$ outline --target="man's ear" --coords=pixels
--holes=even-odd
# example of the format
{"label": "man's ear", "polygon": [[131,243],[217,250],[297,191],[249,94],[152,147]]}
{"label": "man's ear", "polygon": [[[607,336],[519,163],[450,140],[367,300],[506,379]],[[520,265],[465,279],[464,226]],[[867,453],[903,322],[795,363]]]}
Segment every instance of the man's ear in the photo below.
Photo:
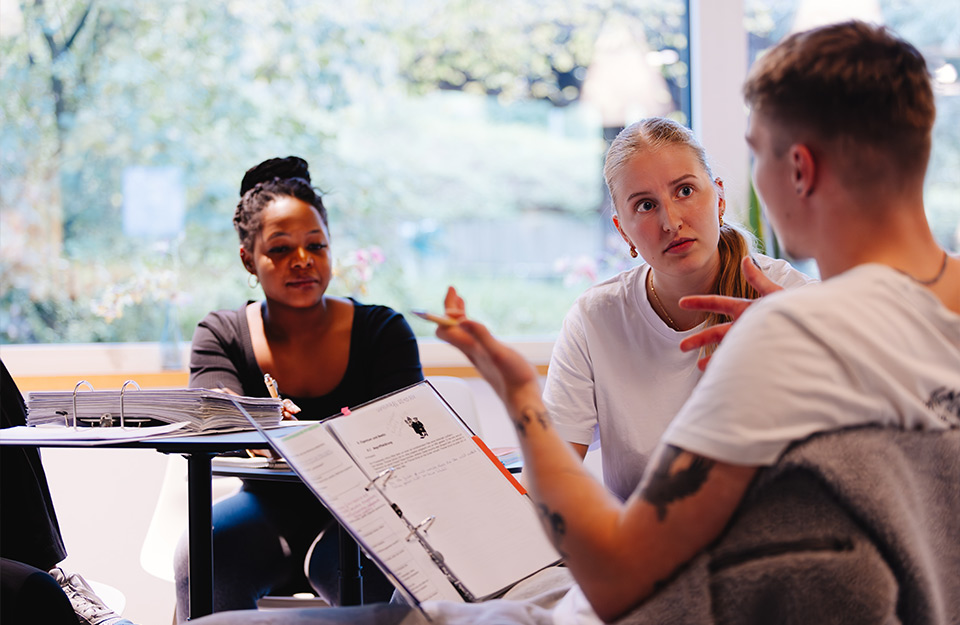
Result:
{"label": "man's ear", "polygon": [[790,160],[792,181],[795,186],[797,195],[801,197],[808,197],[815,189],[817,181],[817,162],[808,146],[804,144],[795,144],[790,147],[788,156]]}
{"label": "man's ear", "polygon": [[612,220],[616,228],[620,235],[623,239],[628,245],[633,246],[632,242],[627,236],[624,232],[621,226],[619,219],[617,215],[613,215]]}

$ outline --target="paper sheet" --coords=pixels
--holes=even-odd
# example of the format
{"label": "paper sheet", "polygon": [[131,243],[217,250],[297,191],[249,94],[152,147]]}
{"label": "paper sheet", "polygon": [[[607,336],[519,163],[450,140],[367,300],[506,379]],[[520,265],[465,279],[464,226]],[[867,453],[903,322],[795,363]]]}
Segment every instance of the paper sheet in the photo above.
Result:
{"label": "paper sheet", "polygon": [[0,444],[7,443],[43,445],[58,442],[67,442],[80,446],[92,446],[124,441],[135,441],[164,436],[179,432],[188,424],[184,423],[173,423],[168,425],[145,428],[95,427],[81,427],[76,429],[62,426],[19,426],[0,429]]}

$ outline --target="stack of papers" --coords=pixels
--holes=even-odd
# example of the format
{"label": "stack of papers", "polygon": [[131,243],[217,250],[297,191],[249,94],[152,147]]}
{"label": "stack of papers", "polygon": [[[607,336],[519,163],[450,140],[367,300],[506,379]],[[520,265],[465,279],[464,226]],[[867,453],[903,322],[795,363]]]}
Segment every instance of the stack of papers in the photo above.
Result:
{"label": "stack of papers", "polygon": [[[183,423],[182,432],[206,432],[236,429],[250,429],[250,424],[233,402],[237,402],[264,427],[275,427],[282,418],[282,405],[280,399],[236,396],[205,389],[153,389],[137,390],[127,389],[123,394],[123,420],[125,426],[154,425]],[[119,390],[81,391],[76,393],[69,391],[34,391],[27,395],[27,426],[49,425],[72,426],[76,415],[76,426],[120,427],[121,423],[121,394]]]}

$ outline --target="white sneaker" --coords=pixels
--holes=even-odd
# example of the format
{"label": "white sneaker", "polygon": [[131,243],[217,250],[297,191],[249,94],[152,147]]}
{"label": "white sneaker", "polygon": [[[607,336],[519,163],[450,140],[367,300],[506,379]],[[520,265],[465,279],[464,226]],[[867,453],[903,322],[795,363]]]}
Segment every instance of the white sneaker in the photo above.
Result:
{"label": "white sneaker", "polygon": [[85,580],[77,573],[66,575],[62,569],[55,567],[48,572],[55,578],[69,599],[72,605],[81,625],[134,625],[130,621],[121,617],[108,607],[94,592]]}

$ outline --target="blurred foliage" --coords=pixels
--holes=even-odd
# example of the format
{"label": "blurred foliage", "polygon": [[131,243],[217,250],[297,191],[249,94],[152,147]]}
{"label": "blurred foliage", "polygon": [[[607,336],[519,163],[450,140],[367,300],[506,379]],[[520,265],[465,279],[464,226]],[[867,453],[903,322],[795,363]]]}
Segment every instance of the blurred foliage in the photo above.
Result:
{"label": "blurred foliage", "polygon": [[[468,216],[504,221],[523,211],[553,211],[579,218],[594,213],[602,201],[599,168],[604,147],[595,119],[575,104],[596,36],[605,21],[642,15],[650,45],[685,48],[683,1],[467,2],[463,0],[359,0],[349,3],[313,0],[194,2],[183,0],[34,0],[19,2],[19,15],[5,15],[0,40],[0,165],[2,212],[0,245],[0,340],[7,342],[108,341],[158,340],[169,308],[177,313],[183,337],[209,309],[238,306],[261,293],[247,288],[231,223],[241,172],[267,157],[290,154],[304,155],[329,205],[335,250],[347,259],[331,290],[405,308],[414,303],[413,279],[439,260],[425,241],[446,222]],[[187,211],[183,233],[174,241],[124,235],[122,178],[129,165],[174,166],[183,172]],[[350,262],[357,250],[379,245],[386,260],[358,284]],[[562,293],[565,300],[542,327],[555,328],[573,293]],[[502,327],[525,332],[531,325],[519,319]],[[164,271],[165,280],[146,280],[144,275]]]}
{"label": "blurred foliage", "polygon": [[[295,154],[305,157],[330,209],[334,255],[342,262],[330,291],[405,309],[439,306],[446,284],[454,283],[470,296],[474,310],[504,334],[554,334],[571,301],[589,282],[557,262],[562,257],[589,257],[604,274],[620,266],[611,259],[600,169],[604,147],[598,116],[579,99],[598,36],[606,25],[620,21],[640,28],[650,50],[676,50],[676,60],[655,68],[676,103],[688,83],[685,1],[679,0],[523,0],[479,2],[464,0],[279,0],[268,3],[243,0],[23,0],[0,18],[0,342],[154,341],[163,337],[172,313],[185,339],[209,309],[234,308],[262,293],[248,288],[231,222],[242,172],[267,157]],[[178,167],[184,183],[186,212],[183,230],[174,240],[123,234],[123,175],[131,165]],[[505,229],[529,214],[550,214],[566,219],[574,238],[530,242],[540,255],[538,268],[513,271],[508,252],[495,274],[468,269],[482,241],[449,243],[452,224],[482,219]],[[931,220],[942,239],[955,232],[960,168],[960,97],[942,97],[929,194]],[[917,2],[884,0],[882,9],[919,43],[957,51],[957,20]],[[796,0],[747,0],[752,55],[785,34]],[[375,246],[386,260],[357,271],[358,254]],[[433,330],[414,323],[419,334]]]}

